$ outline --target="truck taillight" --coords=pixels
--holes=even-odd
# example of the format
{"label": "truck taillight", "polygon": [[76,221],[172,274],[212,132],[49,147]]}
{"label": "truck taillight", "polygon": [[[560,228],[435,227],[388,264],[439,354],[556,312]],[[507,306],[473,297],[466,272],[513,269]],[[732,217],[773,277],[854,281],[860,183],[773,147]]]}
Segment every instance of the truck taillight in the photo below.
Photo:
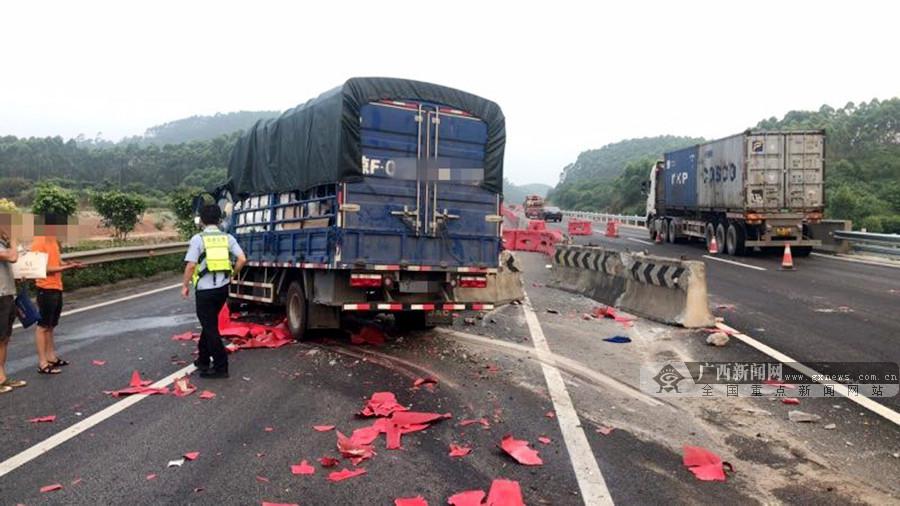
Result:
{"label": "truck taillight", "polygon": [[459,288],[485,288],[487,284],[487,278],[479,276],[460,276],[458,283]]}
{"label": "truck taillight", "polygon": [[350,286],[355,287],[361,287],[372,288],[381,286],[382,282],[382,276],[379,274],[351,274],[350,282]]}

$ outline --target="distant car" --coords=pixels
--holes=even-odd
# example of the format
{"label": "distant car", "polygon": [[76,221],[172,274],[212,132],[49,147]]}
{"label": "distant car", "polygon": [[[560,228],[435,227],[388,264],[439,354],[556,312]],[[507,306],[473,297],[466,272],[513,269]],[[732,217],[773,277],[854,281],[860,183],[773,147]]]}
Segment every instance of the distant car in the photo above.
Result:
{"label": "distant car", "polygon": [[562,222],[562,211],[557,207],[545,207],[542,214],[543,220],[548,222],[552,221],[557,222]]}

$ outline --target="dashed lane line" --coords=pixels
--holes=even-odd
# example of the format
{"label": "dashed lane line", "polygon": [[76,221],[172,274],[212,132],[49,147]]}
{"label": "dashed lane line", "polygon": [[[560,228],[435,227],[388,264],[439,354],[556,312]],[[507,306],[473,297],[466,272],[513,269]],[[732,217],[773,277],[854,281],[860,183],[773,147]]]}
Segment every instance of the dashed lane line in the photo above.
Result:
{"label": "dashed lane line", "polygon": [[[560,371],[551,360],[540,362],[565,444],[571,460],[582,497],[585,506],[614,505],[613,501],[587,439]],[[536,315],[526,294],[523,306],[526,321],[535,347],[542,354],[552,357],[548,344]]]}
{"label": "dashed lane line", "polygon": [[[782,363],[793,363],[792,368],[814,380],[818,377],[824,378],[824,375],[765,344],[730,327],[721,322],[716,324],[718,328],[728,333],[748,345]],[[893,410],[866,397],[850,394],[848,386],[838,383],[826,383],[833,386],[835,392],[845,397],[849,400],[883,417],[896,425],[900,425],[900,413]],[[823,380],[818,383],[826,384]]]}
{"label": "dashed lane line", "polygon": [[766,268],[726,259],[712,256],[710,255],[702,255],[702,257],[708,259],[726,263],[735,265],[743,267],[760,271],[766,271]]}
{"label": "dashed lane line", "polygon": [[[111,405],[81,421],[40,442],[12,457],[0,463],[0,478],[21,466],[37,458],[78,435],[134,405],[150,395],[144,394],[135,394]],[[195,366],[191,364],[175,372],[151,385],[150,388],[165,388],[179,378],[196,370]]]}

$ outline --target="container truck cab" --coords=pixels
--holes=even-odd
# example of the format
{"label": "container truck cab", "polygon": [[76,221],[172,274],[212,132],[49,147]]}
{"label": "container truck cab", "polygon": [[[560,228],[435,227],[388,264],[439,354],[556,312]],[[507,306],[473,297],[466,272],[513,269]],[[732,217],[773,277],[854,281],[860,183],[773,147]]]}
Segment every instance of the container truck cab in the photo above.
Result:
{"label": "container truck cab", "polygon": [[505,133],[503,114],[497,104],[461,91],[417,81],[382,78],[356,78],[271,120],[259,122],[239,139],[231,157],[227,188],[234,207],[227,224],[248,256],[248,266],[231,285],[230,305],[259,304],[284,307],[292,334],[299,339],[311,328],[338,328],[344,312],[363,314],[393,313],[399,323],[418,327],[451,321],[452,311],[493,309],[490,303],[459,303],[454,293],[457,288],[485,288],[487,275],[499,266],[502,174]]}
{"label": "container truck cab", "polygon": [[647,220],[651,238],[659,237],[666,242],[674,242],[684,239],[697,239],[710,243],[714,236],[720,248],[730,255],[743,255],[750,249],[790,245],[797,256],[807,256],[820,241],[809,239],[806,225],[821,221],[824,208],[824,160],[825,132],[820,130],[792,131],[749,131],[730,137],[666,153],[663,160],[653,165],[648,185]]}

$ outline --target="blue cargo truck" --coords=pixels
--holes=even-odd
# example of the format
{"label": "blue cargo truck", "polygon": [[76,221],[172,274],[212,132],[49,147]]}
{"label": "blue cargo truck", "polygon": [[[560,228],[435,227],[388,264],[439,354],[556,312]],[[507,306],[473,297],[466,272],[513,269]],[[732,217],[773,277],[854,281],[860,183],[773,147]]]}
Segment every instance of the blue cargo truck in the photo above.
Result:
{"label": "blue cargo truck", "polygon": [[308,329],[339,328],[343,313],[392,313],[401,325],[422,327],[451,321],[453,311],[493,309],[490,303],[457,303],[454,289],[486,287],[488,273],[497,272],[501,242],[501,200],[505,126],[503,112],[494,102],[454,89],[416,81],[385,78],[355,78],[275,118],[258,122],[238,140],[229,163],[228,182],[219,194],[220,204],[226,211],[226,228],[233,233],[248,256],[248,265],[231,284],[229,304],[233,307],[252,304],[284,307],[291,333],[300,340]]}
{"label": "blue cargo truck", "polygon": [[821,241],[809,238],[808,225],[821,221],[824,209],[825,132],[821,130],[759,131],[749,130],[740,134],[666,153],[651,169],[647,191],[647,223],[651,239],[660,238],[668,243],[694,239],[710,243],[714,237],[719,248],[730,255],[742,255],[755,248],[791,246],[797,256],[807,256]]}

